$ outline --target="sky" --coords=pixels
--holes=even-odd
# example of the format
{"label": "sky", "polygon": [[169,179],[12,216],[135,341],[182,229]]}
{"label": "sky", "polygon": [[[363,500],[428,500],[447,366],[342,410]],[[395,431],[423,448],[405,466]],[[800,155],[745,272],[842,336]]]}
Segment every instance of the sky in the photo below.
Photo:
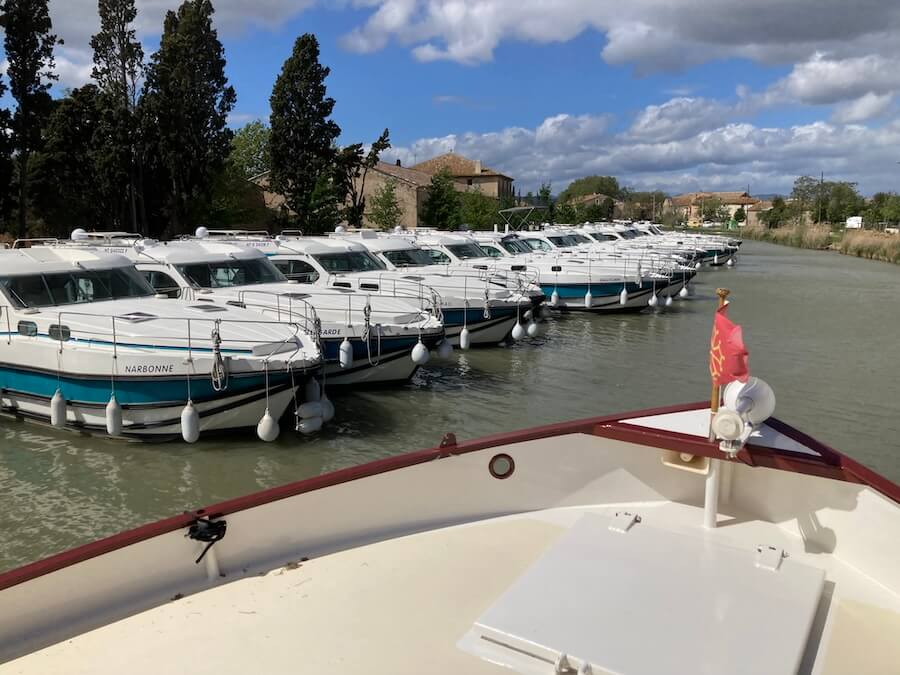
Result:
{"label": "sky", "polygon": [[[634,190],[660,189],[673,194],[694,190],[749,190],[754,194],[788,193],[798,174],[857,182],[863,194],[900,189],[900,3],[895,0],[214,0],[215,23],[226,50],[228,76],[239,97],[229,123],[235,127],[268,114],[272,86],[298,35],[311,31],[320,41],[322,62],[332,69],[327,84],[343,143],[372,142],[387,126],[394,146],[383,158],[408,165],[453,150],[513,177],[523,194],[549,181],[556,193],[577,177],[593,174],[613,175]],[[90,79],[89,37],[97,30],[96,0],[49,0],[54,30],[66,43],[56,49],[57,94]],[[138,0],[138,32],[148,55],[157,48],[164,12],[179,5],[177,0]]]}

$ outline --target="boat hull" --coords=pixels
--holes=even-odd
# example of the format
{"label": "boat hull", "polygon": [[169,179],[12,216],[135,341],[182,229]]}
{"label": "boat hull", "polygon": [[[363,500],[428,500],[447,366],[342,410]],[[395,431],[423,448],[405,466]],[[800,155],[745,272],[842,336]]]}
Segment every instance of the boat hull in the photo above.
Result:
{"label": "boat hull", "polygon": [[[367,341],[357,338],[349,338],[353,351],[353,363],[348,367],[343,367],[340,362],[340,348],[343,338],[323,338],[323,350],[325,357],[326,382],[328,386],[378,386],[406,382],[412,377],[419,367],[412,359],[411,352],[420,339],[418,335],[408,335],[396,337],[382,337],[380,347],[378,339],[374,334]],[[423,343],[431,352],[443,338],[443,332],[432,332],[420,336]]]}

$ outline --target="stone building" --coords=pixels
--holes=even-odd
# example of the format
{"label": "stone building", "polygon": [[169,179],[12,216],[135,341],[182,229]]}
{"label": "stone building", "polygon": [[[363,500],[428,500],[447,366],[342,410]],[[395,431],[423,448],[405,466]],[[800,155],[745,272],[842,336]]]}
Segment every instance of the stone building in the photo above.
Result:
{"label": "stone building", "polygon": [[[433,175],[445,167],[454,178],[455,188],[460,192],[478,189],[486,196],[496,198],[513,197],[513,179],[489,168],[483,167],[479,160],[470,160],[454,153],[448,153],[409,167],[402,167],[399,160],[393,164],[379,161],[376,166],[369,170],[362,191],[368,206],[376,193],[390,180],[395,183],[395,193],[403,214],[398,224],[405,228],[415,228],[419,223]],[[268,171],[250,180],[262,189],[264,202],[269,209],[278,210],[284,208],[285,197],[269,190]],[[364,218],[364,225],[371,225],[368,218]]]}
{"label": "stone building", "polygon": [[692,192],[672,197],[668,206],[678,214],[685,218],[689,226],[699,226],[703,221],[702,211],[704,204],[712,200],[718,200],[726,210],[729,219],[733,217],[736,211],[743,207],[745,212],[752,206],[760,201],[750,196],[748,192],[727,191],[725,192]]}
{"label": "stone building", "polygon": [[414,165],[412,169],[433,175],[445,168],[454,179],[469,188],[477,188],[486,196],[500,199],[513,197],[513,178],[492,169],[483,166],[481,160],[472,160],[451,152]]}

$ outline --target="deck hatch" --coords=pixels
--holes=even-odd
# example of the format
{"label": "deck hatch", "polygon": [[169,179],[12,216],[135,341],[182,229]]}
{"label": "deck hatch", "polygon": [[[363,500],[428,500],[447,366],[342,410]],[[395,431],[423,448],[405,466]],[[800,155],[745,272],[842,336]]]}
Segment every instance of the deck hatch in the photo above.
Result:
{"label": "deck hatch", "polygon": [[576,670],[587,661],[595,671],[637,675],[656,675],[664,673],[709,673],[782,674],[797,672],[823,588],[824,571],[784,558],[776,573],[757,564],[757,547],[736,548],[715,543],[703,535],[656,529],[646,522],[634,521],[625,534],[610,527],[618,524],[617,520],[597,515],[585,515],[524,573],[487,609],[460,643],[460,648],[522,672],[543,672],[563,654]]}

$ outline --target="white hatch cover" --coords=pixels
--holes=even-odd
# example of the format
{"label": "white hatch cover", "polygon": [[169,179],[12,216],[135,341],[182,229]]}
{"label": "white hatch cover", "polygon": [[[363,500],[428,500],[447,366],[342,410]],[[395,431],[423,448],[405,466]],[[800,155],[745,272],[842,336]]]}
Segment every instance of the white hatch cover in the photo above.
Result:
{"label": "white hatch cover", "polygon": [[[614,673],[623,675],[704,674],[794,674],[799,666],[823,588],[824,571],[786,559],[771,565],[768,547],[741,549],[723,546],[701,536],[691,536],[653,528],[625,515],[615,519],[586,514],[567,532],[484,613],[460,643],[461,648],[524,673],[552,673],[562,654],[572,672]],[[621,526],[625,520],[633,521],[627,529]]]}

